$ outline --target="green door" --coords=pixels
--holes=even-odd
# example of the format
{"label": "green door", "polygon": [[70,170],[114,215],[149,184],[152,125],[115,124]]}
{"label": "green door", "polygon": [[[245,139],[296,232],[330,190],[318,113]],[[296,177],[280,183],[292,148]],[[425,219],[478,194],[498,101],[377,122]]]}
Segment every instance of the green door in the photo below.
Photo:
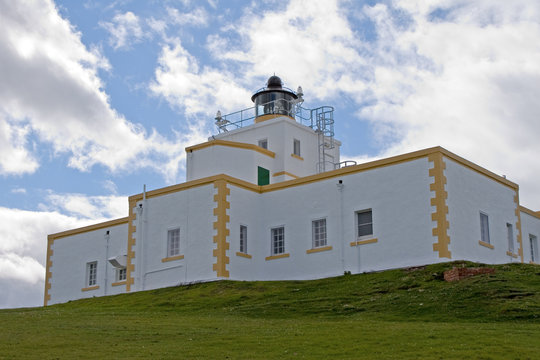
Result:
{"label": "green door", "polygon": [[263,185],[268,185],[270,182],[270,174],[269,170],[266,169],[259,166],[258,167],[258,185],[262,186]]}

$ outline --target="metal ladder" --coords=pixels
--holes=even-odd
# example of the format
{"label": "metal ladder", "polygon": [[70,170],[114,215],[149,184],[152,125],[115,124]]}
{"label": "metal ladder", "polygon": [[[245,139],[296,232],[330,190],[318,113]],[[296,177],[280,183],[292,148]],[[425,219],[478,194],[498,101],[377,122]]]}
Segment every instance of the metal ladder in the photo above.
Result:
{"label": "metal ladder", "polygon": [[335,147],[334,140],[334,121],[333,116],[334,108],[330,106],[324,106],[311,110],[312,124],[314,121],[313,127],[318,136],[318,154],[317,173],[321,173],[330,170],[334,170],[335,166],[333,159],[328,152]]}

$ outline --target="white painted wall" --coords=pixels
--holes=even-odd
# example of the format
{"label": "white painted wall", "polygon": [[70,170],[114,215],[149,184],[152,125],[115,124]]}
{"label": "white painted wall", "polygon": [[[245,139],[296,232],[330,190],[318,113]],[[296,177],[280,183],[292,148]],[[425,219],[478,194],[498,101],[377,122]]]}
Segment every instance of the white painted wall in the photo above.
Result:
{"label": "white painted wall", "polygon": [[[505,263],[513,261],[512,257],[506,254],[508,248],[506,223],[513,224],[515,240],[517,235],[516,224],[517,219],[515,215],[516,205],[514,201],[515,190],[445,157],[447,184],[449,213],[448,217],[450,226],[449,233],[451,241],[450,248],[453,259],[463,259],[485,263]],[[489,222],[490,242],[494,247],[493,249],[479,245],[481,239],[480,211],[488,215]],[[516,252],[518,248],[516,239],[514,247]]]}
{"label": "white painted wall", "polygon": [[[125,292],[125,286],[111,286],[115,281],[115,269],[106,259],[118,255],[126,255],[127,233],[127,223],[114,226],[57,239],[53,243],[52,267],[50,269],[52,275],[50,280],[51,286],[49,293],[52,297],[48,304],[61,303],[71,300],[96,296],[111,295]],[[86,291],[80,291],[86,287],[86,263],[96,261],[98,265],[97,276],[97,283],[100,287],[96,290]],[[109,249],[107,254],[105,234],[108,229],[110,231],[109,240]],[[104,279],[107,271],[107,281]]]}
{"label": "white painted wall", "polygon": [[[532,216],[524,212],[521,212],[522,230],[523,235],[524,257],[524,262],[527,263],[531,262],[531,254],[530,239],[530,235],[536,236],[538,249],[540,250],[540,219]],[[537,258],[540,258],[540,254],[536,254]],[[535,263],[540,264],[540,261],[536,260]]]}
{"label": "white painted wall", "polygon": [[[257,166],[261,166],[269,170],[271,177],[270,182],[274,183],[291,179],[289,176],[272,176],[273,174],[285,171],[300,177],[317,173],[318,151],[318,138],[316,133],[310,128],[292,120],[287,117],[280,117],[251,125],[232,131],[216,135],[208,140],[217,139],[257,145],[260,139],[268,139],[268,150],[276,153],[275,159],[252,150],[221,146],[214,146],[192,151],[188,151],[187,156],[186,176],[188,181],[222,173],[257,184]],[[301,160],[292,156],[294,139],[300,140]],[[340,162],[339,153],[340,142],[335,140],[333,149],[327,151],[333,155],[336,162]]]}
{"label": "white painted wall", "polygon": [[[385,167],[258,195],[247,190],[231,186],[231,208],[229,213],[231,218],[231,275],[233,279],[254,279],[267,280],[290,279],[309,279],[340,275],[346,270],[353,273],[424,264],[441,261],[432,249],[433,238],[431,231],[430,197],[427,158],[389,167]],[[349,243],[356,240],[356,226],[355,211],[369,209],[373,210],[374,235],[379,242],[352,247]],[[312,248],[312,220],[326,218],[328,244],[333,250],[309,254],[305,251]],[[287,258],[265,260],[271,253],[271,228],[285,226],[285,251],[291,255]],[[239,226],[248,225],[249,252],[253,259],[244,259],[235,255],[239,247]],[[337,185],[340,179],[344,183],[341,191]]]}
{"label": "white painted wall", "polygon": [[[213,211],[215,204],[213,198],[216,191],[211,184],[190,188],[185,190],[147,199],[143,207],[146,212],[146,220],[141,227],[137,227],[136,237],[137,241],[141,241],[144,253],[142,259],[138,256],[134,260],[136,272],[140,270],[140,279],[135,279],[134,289],[143,290],[177,285],[182,283],[215,279],[215,274],[212,270],[212,265],[215,261],[212,256],[214,230],[213,225],[215,218]],[[168,229],[180,228],[180,254],[184,255],[184,259],[164,262],[161,260],[167,256],[167,237]]]}
{"label": "white painted wall", "polygon": [[[216,145],[189,152],[187,153],[188,171],[186,176],[188,181],[194,180],[220,174],[226,174],[257,185],[257,167],[260,166],[269,170],[271,174],[275,173],[277,167],[279,169],[278,160],[264,154],[252,150],[226,146]],[[269,179],[272,183],[273,178]]]}

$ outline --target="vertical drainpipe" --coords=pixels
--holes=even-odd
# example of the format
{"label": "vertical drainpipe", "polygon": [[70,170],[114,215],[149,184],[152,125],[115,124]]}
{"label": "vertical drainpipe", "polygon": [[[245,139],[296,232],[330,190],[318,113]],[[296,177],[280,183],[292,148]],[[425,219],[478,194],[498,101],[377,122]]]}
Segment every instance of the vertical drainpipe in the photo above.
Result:
{"label": "vertical drainpipe", "polygon": [[109,246],[110,232],[111,231],[107,230],[105,235],[104,236],[106,242],[105,255],[105,270],[104,289],[104,295],[107,295],[108,281],[108,266],[109,250]]}
{"label": "vertical drainpipe", "polygon": [[344,232],[343,209],[343,191],[344,185],[342,180],[339,180],[337,186],[339,193],[339,219],[340,223],[341,243],[341,257],[342,271],[345,272],[345,245],[346,247]]}

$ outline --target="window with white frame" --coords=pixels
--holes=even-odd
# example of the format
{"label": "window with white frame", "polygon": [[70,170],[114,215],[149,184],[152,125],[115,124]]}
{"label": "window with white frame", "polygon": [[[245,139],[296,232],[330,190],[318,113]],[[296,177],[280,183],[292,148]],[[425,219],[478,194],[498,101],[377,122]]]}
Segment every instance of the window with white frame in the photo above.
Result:
{"label": "window with white frame", "polygon": [[238,250],[242,253],[247,253],[247,226],[243,225],[240,225],[240,250]]}
{"label": "window with white frame", "polygon": [[530,245],[531,257],[531,262],[539,262],[538,245],[537,237],[535,235],[529,234]]}
{"label": "window with white frame", "polygon": [[122,281],[126,280],[127,271],[126,268],[117,268],[116,271],[116,281]]}
{"label": "window with white frame", "polygon": [[490,243],[489,224],[488,215],[484,213],[481,212],[480,215],[481,236],[481,241],[489,244]]}
{"label": "window with white frame", "polygon": [[167,257],[171,257],[176,256],[180,254],[180,230],[181,229],[178,228],[174,229],[168,230],[167,241]]}
{"label": "window with white frame", "polygon": [[271,229],[271,236],[272,244],[271,242],[272,255],[276,255],[283,254],[285,251],[284,227],[279,227]]}
{"label": "window with white frame", "polygon": [[293,142],[293,154],[299,156],[301,156],[300,147],[300,140],[296,139],[294,139]]}
{"label": "window with white frame", "polygon": [[91,262],[87,263],[86,272],[86,285],[90,287],[91,286],[95,286],[97,283],[97,261],[93,261],[95,262]]}
{"label": "window with white frame", "polygon": [[262,139],[258,141],[258,146],[265,149],[268,149],[268,140],[266,139]]}
{"label": "window with white frame", "polygon": [[372,210],[368,209],[356,212],[357,222],[357,237],[362,238],[366,237],[373,236],[373,225]]}
{"label": "window with white frame", "polygon": [[515,252],[514,251],[514,241],[513,228],[512,224],[508,223],[506,224],[507,228],[507,233],[508,251],[511,253]]}
{"label": "window with white frame", "polygon": [[312,247],[315,248],[322,247],[327,245],[326,219],[320,219],[316,220],[312,220]]}

